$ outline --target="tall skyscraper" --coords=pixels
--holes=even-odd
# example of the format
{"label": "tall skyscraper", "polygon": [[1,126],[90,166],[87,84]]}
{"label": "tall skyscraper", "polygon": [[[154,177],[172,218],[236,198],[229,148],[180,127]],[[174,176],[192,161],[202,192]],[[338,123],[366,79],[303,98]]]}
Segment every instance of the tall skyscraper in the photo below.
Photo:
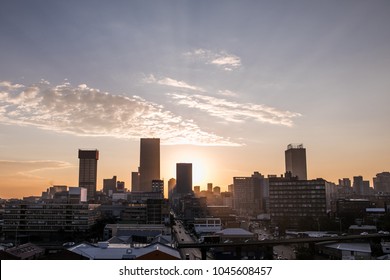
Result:
{"label": "tall skyscraper", "polygon": [[176,193],[181,194],[187,194],[192,192],[192,163],[177,163],[176,166]]}
{"label": "tall skyscraper", "polygon": [[286,173],[290,171],[292,176],[297,176],[299,180],[307,180],[306,154],[306,150],[307,149],[303,148],[303,144],[289,144],[286,151],[285,152],[285,157]]}
{"label": "tall skyscraper", "polygon": [[160,138],[141,138],[140,147],[140,166],[139,170],[140,174],[140,191],[148,192],[152,192],[152,181],[160,179]]}
{"label": "tall skyscraper", "polygon": [[140,188],[140,173],[138,172],[132,172],[131,175],[131,182],[132,182],[131,186],[131,190],[132,192],[136,192],[141,191]]}
{"label": "tall skyscraper", "polygon": [[83,150],[79,149],[78,153],[79,163],[79,187],[87,188],[87,200],[93,200],[96,194],[97,180],[97,162],[99,158],[99,150]]}
{"label": "tall skyscraper", "polygon": [[175,187],[176,187],[176,179],[172,178],[168,180],[168,199],[171,200],[172,200],[173,195]]}

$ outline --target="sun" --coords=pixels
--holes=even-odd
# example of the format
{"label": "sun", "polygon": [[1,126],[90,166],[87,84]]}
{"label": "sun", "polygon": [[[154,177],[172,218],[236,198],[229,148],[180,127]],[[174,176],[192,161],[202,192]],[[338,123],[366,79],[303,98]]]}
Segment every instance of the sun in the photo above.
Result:
{"label": "sun", "polygon": [[203,149],[196,147],[190,146],[186,146],[180,147],[180,150],[176,145],[176,149],[171,149],[167,152],[162,155],[163,162],[162,167],[163,167],[162,174],[167,182],[171,178],[176,178],[176,163],[192,163],[192,176],[193,186],[201,186],[201,189],[206,187],[207,183],[211,182],[212,178],[210,178],[212,171],[210,168],[210,160],[207,156]]}

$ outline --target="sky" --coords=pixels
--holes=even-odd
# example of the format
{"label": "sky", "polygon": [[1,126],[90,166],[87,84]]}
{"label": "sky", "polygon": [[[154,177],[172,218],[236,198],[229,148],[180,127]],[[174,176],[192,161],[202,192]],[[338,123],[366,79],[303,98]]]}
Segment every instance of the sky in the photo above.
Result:
{"label": "sky", "polygon": [[161,175],[165,182],[176,175],[175,168],[178,162],[193,162],[193,184],[205,189],[208,181],[224,189],[233,182],[233,176],[249,176],[254,172],[279,175],[285,172],[284,151],[289,143],[302,143],[306,149],[309,178],[323,178],[334,183],[340,178],[361,175],[370,182],[377,173],[390,170],[390,16],[390,2],[385,0],[275,1],[184,0],[150,1],[115,1],[0,0],[0,197],[6,198],[38,195],[52,185],[78,186],[78,149],[97,149],[101,152],[98,164],[98,189],[102,188],[103,178],[117,177],[131,187],[130,174],[139,167],[139,138],[155,137],[161,139]]}

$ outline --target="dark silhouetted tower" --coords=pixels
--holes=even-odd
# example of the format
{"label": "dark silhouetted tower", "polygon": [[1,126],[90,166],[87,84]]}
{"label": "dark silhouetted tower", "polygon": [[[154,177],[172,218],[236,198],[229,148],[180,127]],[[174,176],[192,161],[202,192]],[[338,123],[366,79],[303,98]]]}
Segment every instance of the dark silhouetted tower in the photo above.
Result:
{"label": "dark silhouetted tower", "polygon": [[96,194],[97,180],[97,162],[99,158],[99,150],[80,150],[79,148],[78,155],[79,160],[80,158],[79,165],[79,187],[87,188],[87,200],[93,200]]}
{"label": "dark silhouetted tower", "polygon": [[152,181],[160,179],[160,138],[141,138],[140,147],[140,165],[139,169],[140,177],[140,183],[139,187],[140,191],[148,192],[152,192]]}
{"label": "dark silhouetted tower", "polygon": [[187,194],[192,192],[192,163],[177,163],[176,166],[176,193],[181,194]]}
{"label": "dark silhouetted tower", "polygon": [[291,171],[292,176],[297,176],[299,180],[307,180],[306,154],[306,149],[302,147],[304,146],[301,144],[288,144],[286,152],[285,150],[285,155],[286,173]]}

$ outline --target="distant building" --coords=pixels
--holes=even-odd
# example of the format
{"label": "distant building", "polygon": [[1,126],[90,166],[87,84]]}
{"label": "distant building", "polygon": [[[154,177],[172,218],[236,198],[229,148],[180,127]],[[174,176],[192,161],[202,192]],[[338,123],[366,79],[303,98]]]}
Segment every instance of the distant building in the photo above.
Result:
{"label": "distant building", "polygon": [[163,196],[164,194],[164,181],[162,180],[152,180],[152,192],[158,192],[162,194]]}
{"label": "distant building", "polygon": [[116,192],[117,188],[117,177],[115,176],[114,175],[112,179],[103,179],[103,192],[108,196],[112,196],[113,193]]}
{"label": "distant building", "polygon": [[134,191],[142,191],[140,187],[140,173],[138,172],[132,172],[131,175],[131,183],[132,181],[131,189],[132,193]]}
{"label": "distant building", "polygon": [[371,202],[367,199],[338,199],[336,202],[336,213],[337,217],[346,218],[348,218],[352,220],[359,218],[359,219],[363,219],[366,213],[366,209],[371,207]]}
{"label": "distant building", "polygon": [[176,187],[175,192],[178,194],[187,194],[192,193],[192,163],[177,163],[176,166]]}
{"label": "distant building", "polygon": [[80,159],[79,164],[79,187],[87,188],[87,200],[93,200],[95,199],[97,184],[97,162],[99,158],[99,150],[78,150],[78,158]]}
{"label": "distant building", "polygon": [[291,171],[292,176],[297,176],[299,180],[307,180],[306,154],[306,150],[303,146],[302,144],[289,144],[286,151],[285,152],[285,157],[286,173]]}
{"label": "distant building", "polygon": [[369,186],[369,181],[365,181],[362,176],[354,176],[353,179],[353,190],[356,195],[369,195],[370,185]]}
{"label": "distant building", "polygon": [[140,145],[140,166],[139,170],[140,174],[140,190],[146,192],[152,191],[152,181],[160,179],[160,138],[141,138]]}
{"label": "distant building", "polygon": [[126,191],[125,184],[125,182],[123,181],[117,181],[117,185],[116,183],[117,187],[116,190],[117,192],[121,192],[122,193]]}
{"label": "distant building", "polygon": [[233,205],[234,209],[238,211],[242,214],[247,214],[256,216],[258,214],[265,211],[265,202],[264,189],[267,185],[266,180],[259,172],[255,172],[251,177],[233,177]]}
{"label": "distant building", "polygon": [[78,187],[69,187],[68,196],[68,203],[72,204],[76,204],[83,203],[87,202],[87,189]]}
{"label": "distant building", "polygon": [[300,225],[306,221],[313,220],[326,216],[326,192],[325,185],[326,181],[322,179],[310,180],[299,180],[295,177],[291,178],[281,178],[269,178],[269,203],[271,219],[272,223],[276,225],[283,226],[287,228],[295,228],[299,229]]}
{"label": "distant building", "polygon": [[221,219],[219,218],[195,218],[194,221],[194,228],[197,234],[208,233],[214,233],[222,230],[222,226]]}
{"label": "distant building", "polygon": [[339,186],[344,187],[349,187],[353,186],[351,184],[351,180],[348,178],[342,178],[344,179],[339,179]]}
{"label": "distant building", "polygon": [[199,194],[200,192],[200,186],[194,186],[194,192],[195,194]]}
{"label": "distant building", "polygon": [[176,179],[172,178],[170,180],[169,178],[168,185],[168,198],[170,202],[173,198],[174,188],[175,190],[176,184]]}
{"label": "distant building", "polygon": [[376,192],[385,193],[390,193],[390,172],[384,172],[376,174],[376,177],[373,178],[374,186],[374,188]]}

